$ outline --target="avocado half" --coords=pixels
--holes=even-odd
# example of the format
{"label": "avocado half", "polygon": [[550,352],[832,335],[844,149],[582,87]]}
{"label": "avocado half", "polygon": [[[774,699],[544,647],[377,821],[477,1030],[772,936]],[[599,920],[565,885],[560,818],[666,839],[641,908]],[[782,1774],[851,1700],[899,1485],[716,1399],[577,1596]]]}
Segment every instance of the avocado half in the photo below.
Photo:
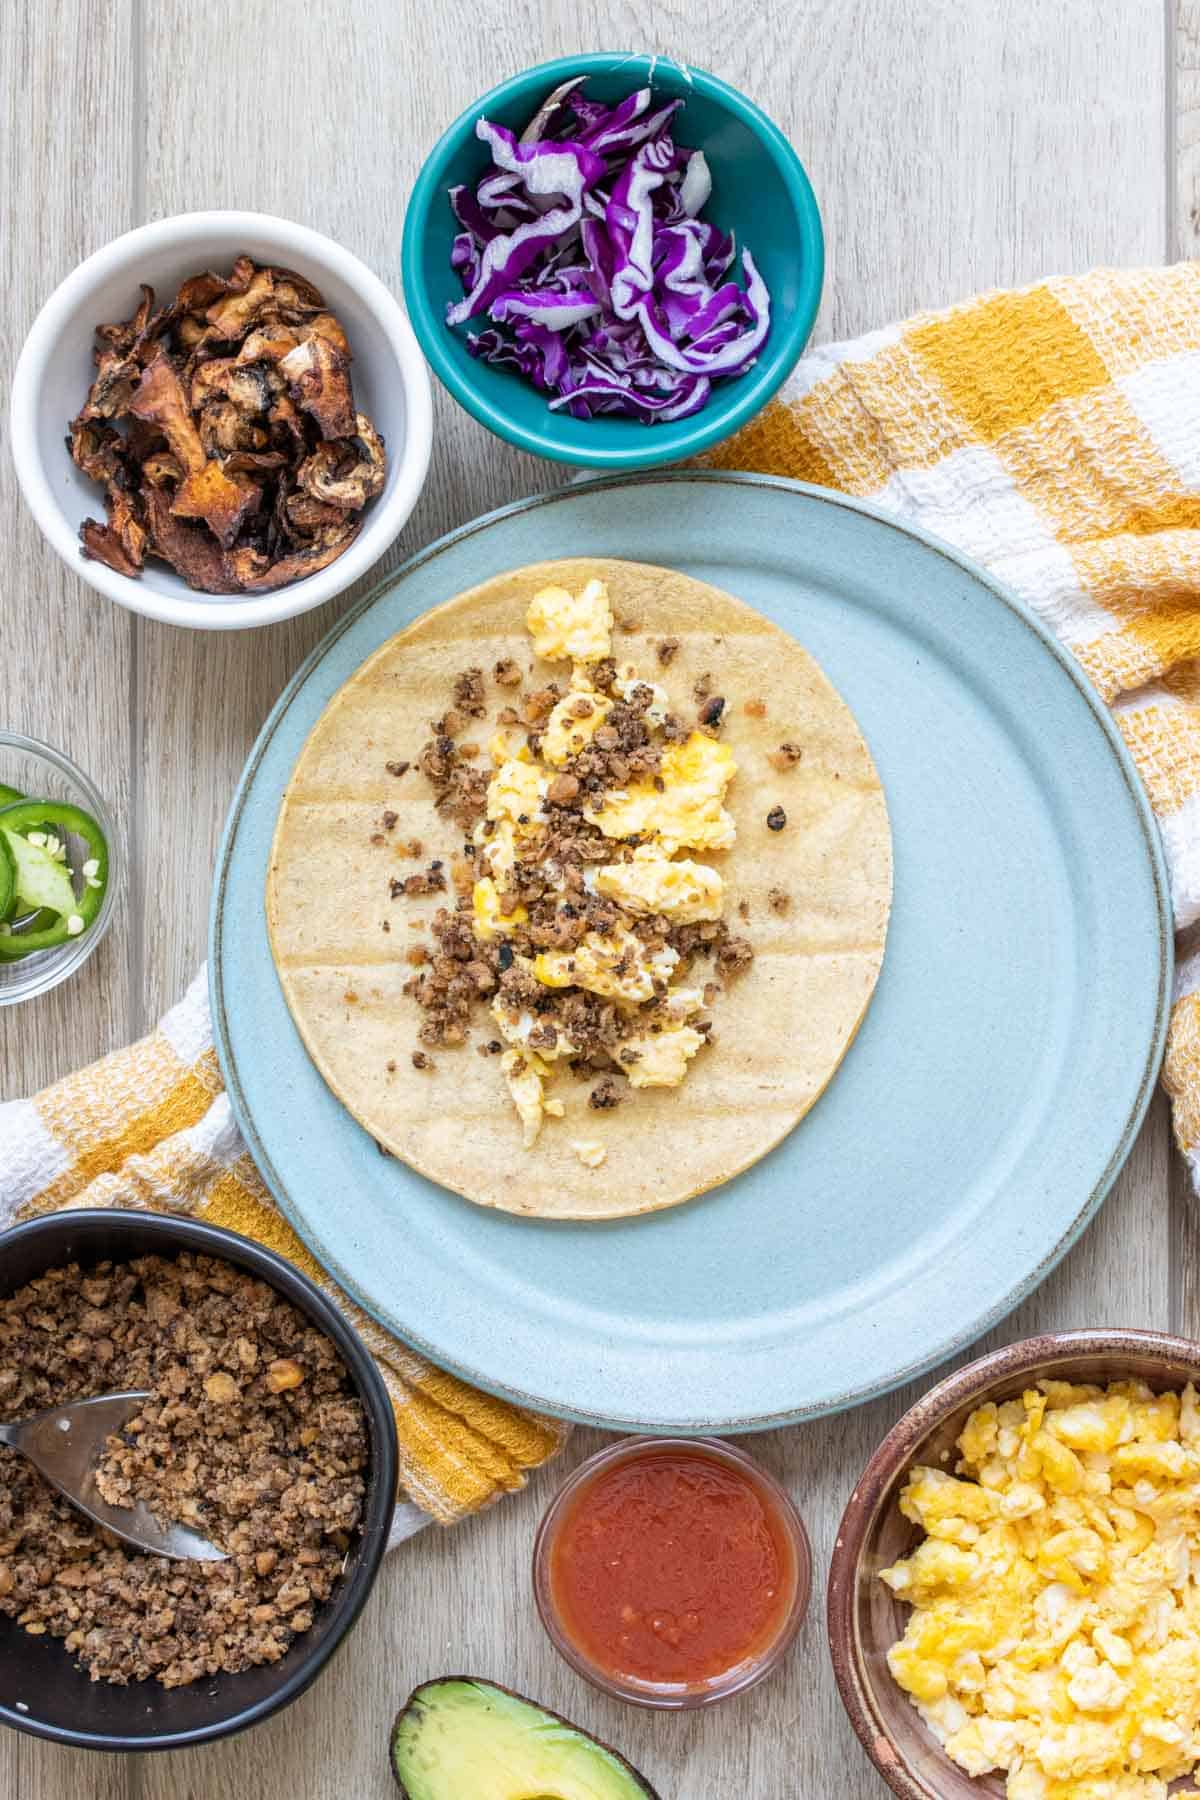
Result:
{"label": "avocado half", "polygon": [[405,1800],[661,1800],[654,1789],[624,1758],[579,1727],[507,1688],[476,1678],[457,1676],[433,1680],[416,1688],[396,1718],[390,1743],[391,1766]]}

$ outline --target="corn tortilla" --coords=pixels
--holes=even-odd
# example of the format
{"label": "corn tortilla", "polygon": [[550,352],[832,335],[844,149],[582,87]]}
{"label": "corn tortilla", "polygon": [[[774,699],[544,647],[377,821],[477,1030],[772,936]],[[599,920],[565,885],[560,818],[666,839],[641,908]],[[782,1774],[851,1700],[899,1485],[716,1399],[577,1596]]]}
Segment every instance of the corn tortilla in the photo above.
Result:
{"label": "corn tortilla", "polygon": [[[883,787],[851,712],[813,659],[793,638],[738,599],[676,571],[625,561],[575,557],[502,574],[430,611],[381,647],[331,700],[299,757],[281,807],[268,873],[267,912],[274,958],[288,1005],[311,1056],[330,1087],[379,1144],[423,1174],[479,1205],[554,1219],[604,1219],[666,1208],[712,1188],[757,1161],[801,1120],[831,1079],[863,1019],[881,968],[891,900],[891,841]],[[476,1053],[493,1034],[486,1006],[467,1046],[429,1051],[431,1071],[411,1065],[422,1014],[402,987],[413,972],[403,953],[424,935],[410,928],[454,896],[389,900],[388,882],[461,851],[461,832],[435,812],[431,787],[414,766],[400,779],[386,773],[387,761],[415,760],[461,671],[474,664],[485,671],[489,713],[462,736],[486,746],[497,712],[522,690],[497,688],[490,671],[501,658],[516,658],[530,688],[565,679],[569,665],[534,663],[523,616],[536,588],[555,582],[574,591],[593,576],[606,582],[616,620],[613,654],[666,688],[681,720],[696,719],[695,683],[705,673],[726,701],[722,738],[734,751],[739,769],[725,801],[737,824],[737,843],[726,853],[703,855],[725,878],[727,923],[755,946],[753,966],[726,982],[712,1007],[713,1036],[678,1089],[641,1089],[613,1111],[588,1109],[589,1082],[563,1071],[547,1089],[566,1103],[565,1119],[547,1119],[537,1144],[527,1151],[496,1057]],[[584,1167],[570,1145],[580,1138],[603,1144],[607,1157],[597,1169]],[[782,773],[768,760],[784,741],[802,747],[799,765]],[[417,837],[424,846],[421,861],[397,861],[396,844]],[[656,648],[668,636],[680,642],[666,667]],[[780,805],[786,828],[770,831],[766,815]],[[790,896],[786,913],[769,904],[773,888]],[[376,844],[385,808],[400,816]],[[706,980],[712,965],[699,958],[696,978]]]}

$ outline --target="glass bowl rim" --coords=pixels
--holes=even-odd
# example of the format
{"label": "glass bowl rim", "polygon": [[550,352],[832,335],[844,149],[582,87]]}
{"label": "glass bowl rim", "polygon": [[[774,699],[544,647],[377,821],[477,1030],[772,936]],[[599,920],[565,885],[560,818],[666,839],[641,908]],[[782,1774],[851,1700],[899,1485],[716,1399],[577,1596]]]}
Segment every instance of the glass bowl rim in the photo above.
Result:
{"label": "glass bowl rim", "polygon": [[[757,1685],[775,1669],[792,1646],[807,1613],[812,1591],[812,1551],[807,1529],[794,1501],[776,1477],[739,1447],[715,1437],[639,1436],[619,1439],[578,1464],[551,1499],[540,1522],[533,1547],[532,1572],[535,1603],[542,1626],[557,1651],[574,1671],[610,1697],[644,1707],[663,1710],[692,1710],[730,1698]],[[649,1682],[613,1674],[591,1661],[568,1636],[555,1606],[550,1577],[550,1559],[556,1536],[570,1503],[584,1485],[600,1473],[623,1462],[663,1452],[699,1453],[714,1458],[745,1476],[766,1495],[789,1539],[795,1566],[795,1585],[791,1601],[774,1637],[752,1657],[697,1686]]]}
{"label": "glass bowl rim", "polygon": [[0,1006],[15,1005],[51,991],[86,964],[110,928],[123,878],[123,859],[112,814],[93,780],[70,756],[45,741],[7,727],[0,727],[0,750],[13,750],[46,762],[82,795],[87,807],[106,837],[109,857],[108,884],[97,919],[91,928],[62,946],[42,954],[42,959],[31,967],[29,984],[21,986],[0,984]]}

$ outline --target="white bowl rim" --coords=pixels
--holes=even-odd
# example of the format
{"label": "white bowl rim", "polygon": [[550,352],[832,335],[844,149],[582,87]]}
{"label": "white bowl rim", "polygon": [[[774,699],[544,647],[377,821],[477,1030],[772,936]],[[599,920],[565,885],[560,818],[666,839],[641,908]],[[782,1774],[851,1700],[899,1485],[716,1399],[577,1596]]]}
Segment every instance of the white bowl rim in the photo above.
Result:
{"label": "white bowl rim", "polygon": [[[233,629],[270,624],[303,613],[344,591],[385,553],[411,513],[425,481],[432,447],[432,396],[428,369],[401,303],[361,259],[319,232],[271,214],[219,209],[178,214],[134,228],[95,251],[67,275],[42,306],[26,338],[14,371],[10,408],[10,446],[21,491],[42,532],[66,565],[96,590],[123,607],[162,622],[202,629]],[[394,491],[371,511],[357,540],[328,568],[278,590],[243,600],[185,599],[160,594],[140,579],[122,576],[98,561],[81,559],[78,538],[53,497],[38,446],[37,396],[43,371],[57,347],[65,322],[93,286],[147,253],[185,245],[191,235],[214,232],[251,238],[286,256],[289,249],[333,268],[358,292],[379,323],[399,367],[406,405],[406,426]]]}

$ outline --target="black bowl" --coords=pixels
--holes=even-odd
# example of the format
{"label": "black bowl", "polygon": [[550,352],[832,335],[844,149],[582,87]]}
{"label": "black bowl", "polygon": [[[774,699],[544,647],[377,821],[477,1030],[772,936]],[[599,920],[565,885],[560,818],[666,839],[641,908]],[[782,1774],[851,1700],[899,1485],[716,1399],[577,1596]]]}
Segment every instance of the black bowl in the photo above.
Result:
{"label": "black bowl", "polygon": [[150,1679],[123,1687],[89,1680],[57,1638],[30,1636],[10,1618],[0,1616],[0,1722],[62,1744],[120,1753],[182,1748],[235,1734],[289,1705],[313,1682],[353,1625],[374,1582],[386,1547],[396,1490],[397,1450],[395,1423],[388,1394],[372,1358],[342,1316],[309,1279],[281,1257],[238,1234],[189,1219],[120,1210],[84,1210],[52,1214],[0,1234],[0,1294],[7,1295],[45,1271],[72,1262],[126,1261],[142,1254],[172,1255],[186,1249],[219,1258],[269,1283],[333,1341],[346,1364],[366,1415],[370,1452],[362,1533],[350,1550],[345,1573],[312,1624],[278,1662],[168,1690]]}

